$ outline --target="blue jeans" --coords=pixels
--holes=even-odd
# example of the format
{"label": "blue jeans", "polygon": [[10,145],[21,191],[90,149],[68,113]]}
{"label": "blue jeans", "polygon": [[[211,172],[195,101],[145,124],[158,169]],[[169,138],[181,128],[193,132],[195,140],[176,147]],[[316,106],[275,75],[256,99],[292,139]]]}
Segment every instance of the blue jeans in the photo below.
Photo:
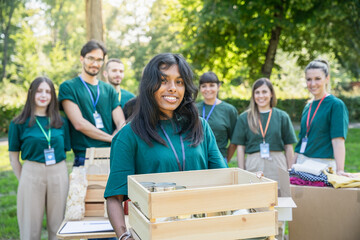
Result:
{"label": "blue jeans", "polygon": [[80,166],[84,166],[85,158],[86,157],[75,156],[73,166],[76,167]]}

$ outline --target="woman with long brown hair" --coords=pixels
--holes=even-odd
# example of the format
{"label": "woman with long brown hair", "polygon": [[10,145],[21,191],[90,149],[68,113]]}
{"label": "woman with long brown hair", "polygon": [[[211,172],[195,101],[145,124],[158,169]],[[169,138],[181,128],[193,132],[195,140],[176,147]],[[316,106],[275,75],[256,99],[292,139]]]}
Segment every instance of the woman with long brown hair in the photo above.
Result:
{"label": "woman with long brown hair", "polygon": [[[9,155],[11,164],[14,172],[19,182],[17,197],[17,214],[20,233],[20,239],[41,239],[41,233],[44,211],[46,211],[47,221],[48,239],[56,239],[56,233],[60,226],[64,216],[68,186],[68,174],[65,161],[66,157],[66,151],[70,151],[70,141],[67,123],[60,115],[54,85],[47,77],[38,77],[31,84],[29,89],[25,106],[20,115],[15,118],[10,124],[8,137],[9,139]],[[23,164],[20,162],[20,152]]]}
{"label": "woman with long brown hair", "polygon": [[[278,181],[278,167],[286,170],[291,166],[294,153],[292,144],[296,142],[296,136],[290,119],[287,113],[275,107],[277,103],[276,95],[272,83],[266,78],[260,78],[253,84],[250,105],[248,110],[239,115],[231,142],[237,145],[237,154],[238,166],[251,172],[262,171],[264,176]],[[245,161],[245,154],[248,155]]]}

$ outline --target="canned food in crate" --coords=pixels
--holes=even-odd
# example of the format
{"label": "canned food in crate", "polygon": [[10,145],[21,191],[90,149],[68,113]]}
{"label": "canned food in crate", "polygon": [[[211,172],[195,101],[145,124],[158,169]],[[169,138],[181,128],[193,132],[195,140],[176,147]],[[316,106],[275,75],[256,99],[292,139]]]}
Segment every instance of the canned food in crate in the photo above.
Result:
{"label": "canned food in crate", "polygon": [[155,184],[154,182],[141,182],[139,183],[149,191],[152,192],[154,192],[154,188]]}
{"label": "canned food in crate", "polygon": [[156,183],[154,186],[154,192],[159,192],[175,190],[176,184],[177,183],[165,182],[159,182],[161,183]]}

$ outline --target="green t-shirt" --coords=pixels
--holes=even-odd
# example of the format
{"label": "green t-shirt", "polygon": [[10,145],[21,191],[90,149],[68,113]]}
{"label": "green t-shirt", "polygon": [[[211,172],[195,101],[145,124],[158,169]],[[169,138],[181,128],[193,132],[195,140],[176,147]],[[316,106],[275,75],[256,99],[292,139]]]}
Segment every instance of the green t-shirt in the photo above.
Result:
{"label": "green t-shirt", "polygon": [[[217,144],[221,153],[224,158],[227,157],[227,149],[228,143],[231,139],[236,122],[238,113],[235,107],[223,101],[220,104],[216,105],[208,120],[208,122],[215,136]],[[200,116],[206,119],[213,105],[208,105],[203,102],[197,103]],[[203,106],[205,106],[205,116],[203,116]]]}
{"label": "green t-shirt", "polygon": [[[330,94],[329,96],[325,97],[318,110],[310,126],[307,145],[304,154],[305,156],[315,158],[334,158],[333,149],[331,139],[341,137],[346,138],[348,130],[349,118],[348,110],[343,101]],[[301,143],[306,133],[306,123],[310,105],[310,103],[305,106],[302,114],[301,125],[301,129],[299,133],[299,141],[296,146],[295,152],[300,153]],[[320,101],[320,100],[313,101],[309,122],[310,121]]]}
{"label": "green t-shirt", "polygon": [[136,96],[132,93],[128,91],[121,88],[120,90],[121,92],[121,97],[120,104],[121,108],[124,108],[124,105],[131,99],[135,97]]}
{"label": "green t-shirt", "polygon": [[[110,160],[110,173],[104,195],[104,198],[117,195],[127,195],[127,177],[128,175],[179,171],[177,161],[173,152],[162,130],[158,127],[156,130],[159,134],[165,140],[169,147],[167,147],[157,142],[153,141],[153,146],[151,147],[132,131],[131,122],[121,129],[112,142]],[[204,134],[204,139],[197,147],[190,146],[190,141],[184,139],[185,155],[185,171],[218,168],[225,168],[227,167],[216,144],[215,138],[208,124],[203,119],[202,123]],[[183,157],[181,144],[179,134],[175,133],[171,120],[160,121],[171,141],[178,155],[181,166]],[[186,135],[185,133],[182,138],[185,139]]]}
{"label": "green t-shirt", "polygon": [[[21,152],[21,158],[24,160],[37,161],[35,162],[45,163],[44,149],[48,149],[48,142],[40,128],[36,122],[33,126],[29,127],[28,125],[30,118],[28,118],[25,123],[21,124],[15,124],[12,120],[9,128],[8,140],[9,146],[9,151],[17,152]],[[56,162],[59,162],[66,159],[66,151],[70,151],[71,148],[70,143],[69,128],[66,119],[62,119],[64,123],[61,128],[51,128],[51,138],[50,140],[51,146],[54,150]],[[48,117],[36,116],[39,122],[48,135],[48,126],[49,124]]]}
{"label": "green t-shirt", "polygon": [[[59,93],[60,110],[64,110],[61,103],[64,100],[69,100],[78,105],[83,117],[95,126],[94,113],[95,112],[91,98],[87,89],[83,84],[79,77],[63,82],[60,86]],[[112,86],[99,80],[99,84],[100,94],[98,102],[96,106],[96,110],[101,116],[104,128],[99,129],[109,134],[111,134],[115,131],[112,119],[112,112],[118,105],[119,107],[118,95]],[[76,156],[85,157],[86,148],[93,147],[110,147],[110,143],[93,139],[76,130],[69,120],[70,129],[71,145]],[[86,83],[89,88],[95,102],[98,95],[97,92],[97,85],[93,85]]]}
{"label": "green t-shirt", "polygon": [[[284,145],[291,144],[295,143],[297,141],[293,126],[289,117],[287,113],[277,108],[271,108],[273,109],[271,118],[265,138],[265,142],[269,144],[270,151],[284,151]],[[260,151],[260,144],[264,141],[259,127],[257,135],[253,132],[252,132],[248,124],[247,118],[248,112],[246,111],[239,115],[237,121],[235,129],[232,138],[232,143],[237,145],[241,145],[245,146],[245,153],[254,153]],[[261,117],[261,121],[264,131],[269,116],[269,112],[264,113],[260,113]]]}

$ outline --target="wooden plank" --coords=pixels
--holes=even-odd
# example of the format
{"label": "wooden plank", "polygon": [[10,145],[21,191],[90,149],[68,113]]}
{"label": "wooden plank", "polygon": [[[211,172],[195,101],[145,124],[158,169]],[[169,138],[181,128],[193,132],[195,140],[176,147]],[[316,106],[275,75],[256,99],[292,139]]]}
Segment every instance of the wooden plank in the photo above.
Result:
{"label": "wooden plank", "polygon": [[85,203],[85,217],[103,217],[105,212],[104,206],[104,202],[100,202],[98,203]]}
{"label": "wooden plank", "polygon": [[107,182],[108,178],[108,175],[106,174],[102,174],[98,175],[94,174],[87,174],[86,176],[88,181],[96,181]]}
{"label": "wooden plank", "polygon": [[191,171],[177,172],[165,173],[147,174],[135,175],[129,176],[138,182],[174,182],[178,185],[185,186],[188,188],[195,188],[211,186],[219,186],[230,185],[234,184],[234,178],[232,173],[238,170],[235,168],[228,168],[224,169],[219,169],[201,170]]}
{"label": "wooden plank", "polygon": [[94,189],[88,188],[86,193],[85,202],[103,202],[105,201],[104,197],[104,193],[105,189],[103,188],[96,188]]}
{"label": "wooden plank", "polygon": [[277,215],[276,211],[270,211],[240,215],[234,215],[193,219],[178,221],[173,221],[157,223],[150,223],[133,205],[129,207],[130,212],[129,219],[130,224],[135,230],[139,237],[143,240],[178,240],[182,239],[197,240],[201,240],[205,239],[210,240],[214,239],[231,240],[267,236],[272,236],[276,235],[277,229]]}
{"label": "wooden plank", "polygon": [[128,188],[129,190],[128,195],[132,202],[136,204],[146,216],[150,216],[150,210],[151,206],[150,202],[150,193],[138,182],[133,178],[129,176],[128,179]]}
{"label": "wooden plank", "polygon": [[261,177],[259,178],[256,173],[249,172],[245,170],[238,168],[237,167],[238,179],[238,183],[242,183],[243,184],[248,183],[252,184],[253,183],[272,182],[277,182],[275,181],[265,177]]}
{"label": "wooden plank", "polygon": [[86,149],[86,153],[85,158],[88,159],[91,157],[95,159],[100,158],[110,158],[110,153],[111,149],[110,147],[106,147],[104,148],[88,148]]}
{"label": "wooden plank", "polygon": [[143,214],[136,208],[132,202],[129,202],[129,222],[130,226],[134,229],[141,240],[146,240],[151,239],[150,236],[150,224],[149,220],[145,218]]}
{"label": "wooden plank", "polygon": [[165,192],[151,193],[151,211],[149,214],[149,218],[154,218],[174,216],[187,214],[215,212],[222,211],[255,208],[277,206],[277,183],[264,183],[262,184],[254,184],[238,185],[192,189]]}

